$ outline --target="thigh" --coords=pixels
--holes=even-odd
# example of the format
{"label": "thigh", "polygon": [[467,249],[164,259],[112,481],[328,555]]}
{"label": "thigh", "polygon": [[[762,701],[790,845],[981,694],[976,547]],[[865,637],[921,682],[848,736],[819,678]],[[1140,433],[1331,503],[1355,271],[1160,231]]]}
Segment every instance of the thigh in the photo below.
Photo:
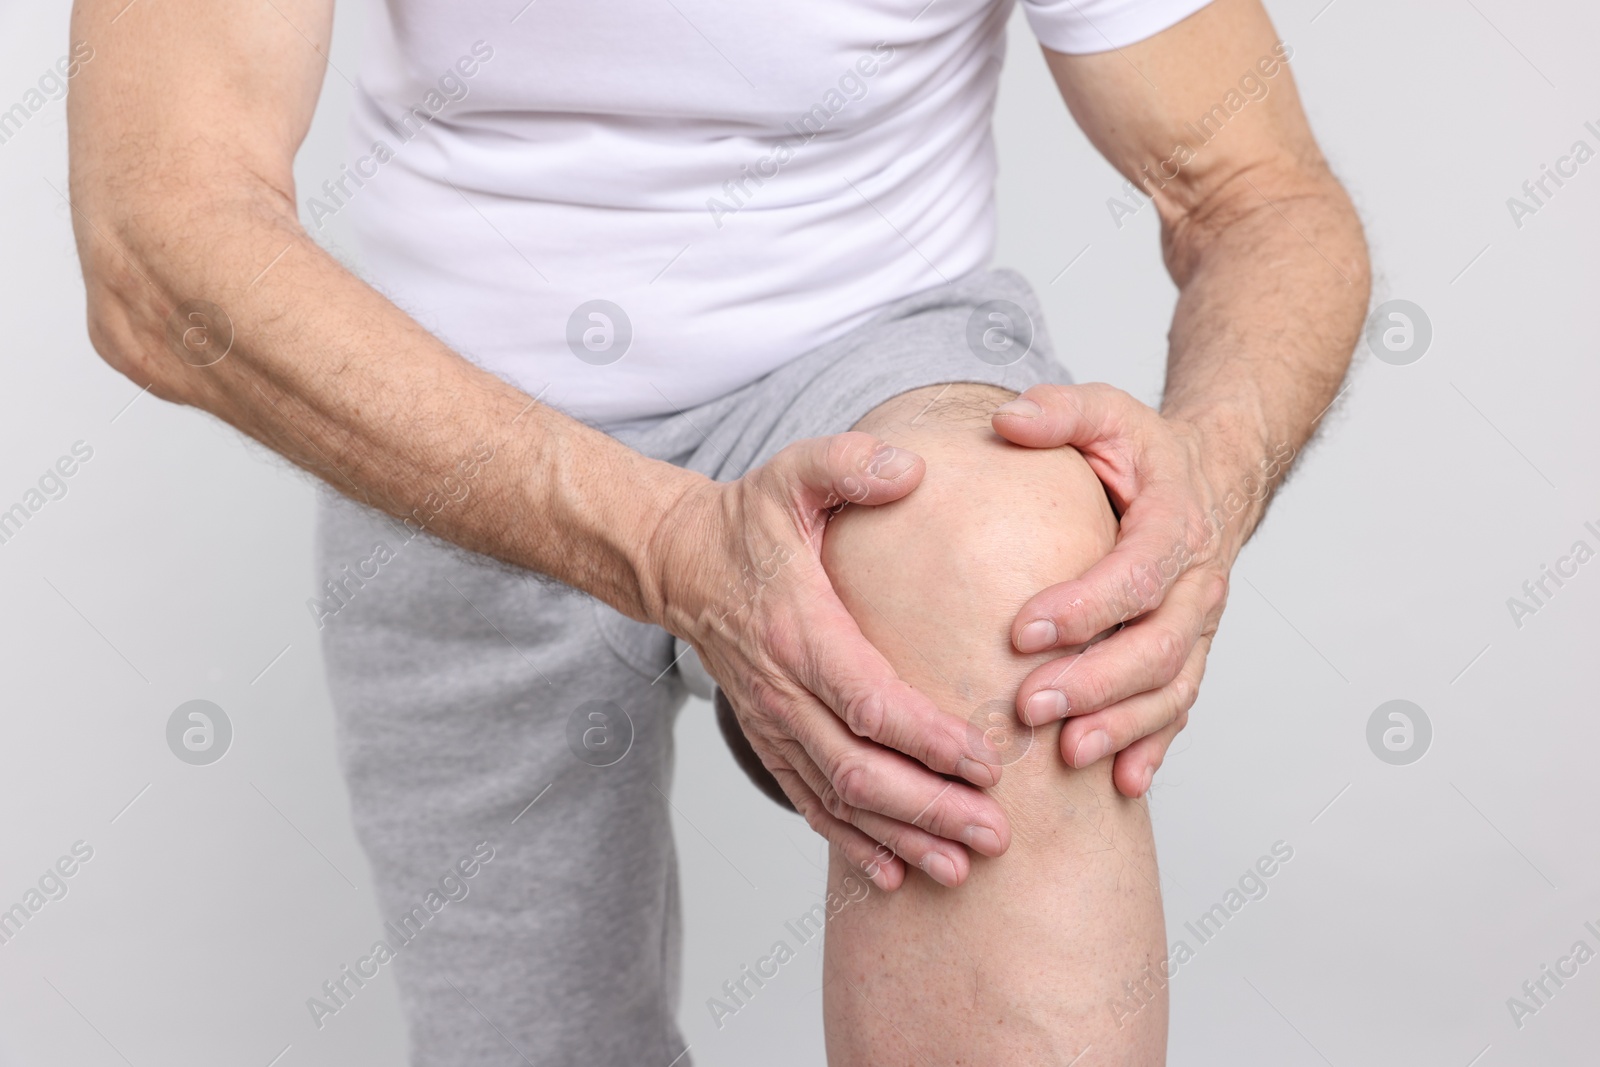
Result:
{"label": "thigh", "polygon": [[1079,574],[1111,548],[1117,527],[1102,487],[1074,450],[1025,450],[1006,443],[989,429],[988,413],[1011,394],[987,386],[961,385],[917,390],[877,407],[857,427],[923,455],[928,467],[923,484],[903,501],[877,508],[845,508],[829,526],[824,542],[824,564],[859,626],[905,678],[1007,753],[1002,782],[994,789],[1013,821],[1013,844],[998,860],[975,856],[967,884],[948,890],[917,872],[895,894],[863,893],[849,882],[861,876],[835,855],[829,884],[848,904],[828,924],[824,991],[830,1061],[835,1067],[901,1064],[1156,1065],[1165,1057],[1166,1003],[1158,963],[1165,958],[1163,920],[1147,805],[1121,797],[1110,782],[1110,757],[1080,771],[1067,767],[1058,750],[1059,726],[1030,731],[1014,717],[1018,683],[1047,655],[1022,656],[1009,646],[1010,625],[1017,609],[1040,588]]}
{"label": "thigh", "polygon": [[668,1063],[684,1049],[675,1027],[678,929],[677,881],[665,793],[670,792],[671,728],[683,691],[671,677],[656,685],[617,656],[599,632],[591,600],[430,538],[410,536],[399,524],[346,501],[334,500],[319,515],[319,558],[324,577],[322,639],[353,819],[374,879],[383,949],[366,937],[328,948],[330,980],[306,1006],[321,1029],[337,1027],[344,1009],[364,995],[359,977],[389,970],[398,983],[416,1065],[522,1062],[507,1041],[536,1062]]}

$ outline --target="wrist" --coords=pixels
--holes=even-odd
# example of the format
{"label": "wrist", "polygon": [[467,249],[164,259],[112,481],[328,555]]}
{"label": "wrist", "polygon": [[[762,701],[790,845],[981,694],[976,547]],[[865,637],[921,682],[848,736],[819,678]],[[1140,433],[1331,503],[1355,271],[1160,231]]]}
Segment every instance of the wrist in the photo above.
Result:
{"label": "wrist", "polygon": [[1294,442],[1281,438],[1277,440],[1251,420],[1208,412],[1192,420],[1176,413],[1165,416],[1189,447],[1193,467],[1207,487],[1209,525],[1223,561],[1231,565],[1263,517],[1270,498],[1286,474],[1298,451]]}
{"label": "wrist", "polygon": [[683,605],[675,590],[675,580],[691,567],[694,561],[681,558],[684,545],[706,540],[698,533],[702,525],[695,519],[702,498],[715,492],[717,483],[699,474],[663,463],[645,494],[626,548],[631,551],[631,566],[640,592],[640,617],[680,637],[686,633]]}
{"label": "wrist", "polygon": [[534,519],[525,530],[522,564],[590,594],[630,618],[657,623],[665,616],[667,569],[660,564],[659,544],[668,538],[669,517],[697,487],[714,485],[707,478],[669,463],[650,458],[597,431],[565,422],[542,434],[523,468],[536,474],[524,481],[520,512]]}

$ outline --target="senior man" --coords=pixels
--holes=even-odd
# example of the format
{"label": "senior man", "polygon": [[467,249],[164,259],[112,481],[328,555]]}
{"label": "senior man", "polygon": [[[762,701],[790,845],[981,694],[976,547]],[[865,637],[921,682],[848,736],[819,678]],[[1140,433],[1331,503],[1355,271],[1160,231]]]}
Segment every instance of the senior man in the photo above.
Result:
{"label": "senior man", "polygon": [[[995,232],[990,122],[1010,5],[982,0],[825,0],[779,8],[687,0],[393,0],[374,7],[347,165],[298,203],[293,168],[327,65],[333,0],[78,0],[73,35],[97,46],[71,97],[72,192],[93,343],[110,364],[161,398],[206,409],[327,481],[318,534],[325,584],[316,601],[355,819],[388,916],[404,914],[445,869],[488,842],[469,900],[443,911],[394,960],[417,1064],[689,1063],[676,1025],[679,902],[668,814],[672,722],[685,688],[675,664],[691,645],[725,695],[759,767],[831,846],[830,885],[854,901],[829,923],[824,1006],[831,1063],[1158,1064],[1165,1055],[1163,926],[1145,792],[1196,693],[1235,557],[1342,379],[1368,298],[1361,227],[1308,131],[1281,43],[1257,0],[1023,0],[1064,99],[1095,145],[1161,213],[1163,257],[1180,291],[1160,412],[1104,385],[1072,385],[1051,354],[1035,298],[1018,275],[986,268]],[[365,246],[361,277],[319,246],[315,230],[347,210]]]}

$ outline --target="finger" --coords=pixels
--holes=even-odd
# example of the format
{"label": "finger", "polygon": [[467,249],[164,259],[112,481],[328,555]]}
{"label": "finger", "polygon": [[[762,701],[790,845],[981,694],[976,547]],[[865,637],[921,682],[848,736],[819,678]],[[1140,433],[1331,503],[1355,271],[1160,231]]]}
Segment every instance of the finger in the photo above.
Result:
{"label": "finger", "polygon": [[1020,609],[1012,625],[1012,642],[1019,652],[1030,653],[1082,643],[1108,627],[1136,617],[1160,605],[1174,581],[1194,563],[1198,555],[1191,545],[1189,514],[1181,500],[1163,501],[1159,494],[1146,493],[1135,500],[1123,518],[1115,548],[1077,579],[1054,585],[1035,595]]}
{"label": "finger", "polygon": [[1140,694],[1092,714],[1071,718],[1063,729],[1060,741],[1063,757],[1068,764],[1081,769],[1094,763],[1111,753],[1124,751],[1140,740],[1160,733],[1176,722],[1184,721],[1197,696],[1211,639],[1204,636],[1196,645],[1184,667],[1169,684]]}
{"label": "finger", "polygon": [[[916,866],[940,885],[952,888],[962,884],[971,869],[971,863],[964,848],[911,825],[847,804],[813,762],[802,752],[789,752],[794,742],[779,745],[790,767],[790,772],[802,780],[805,793],[817,802],[822,815],[841,825],[847,825],[878,844],[877,862],[882,862],[886,852]],[[862,846],[854,843],[854,852],[858,857]]]}
{"label": "finger", "polygon": [[768,768],[809,825],[842,853],[853,866],[860,870],[881,889],[891,892],[903,883],[905,870],[903,862],[870,836],[829,814],[819,797],[804,782],[801,775],[791,768],[775,766]]}
{"label": "finger", "polygon": [[789,725],[793,735],[825,780],[809,783],[836,817],[850,821],[848,810],[860,810],[913,826],[947,842],[963,844],[992,857],[1003,853],[1009,842],[1010,828],[1003,810],[996,800],[964,783],[948,781],[900,753],[854,735],[835,716],[809,714]]}
{"label": "finger", "polygon": [[1170,725],[1137,741],[1116,755],[1113,766],[1113,781],[1119,792],[1133,800],[1148,793],[1155,773],[1163,763],[1171,743],[1187,723],[1189,713],[1185,712]]}
{"label": "finger", "polygon": [[1094,443],[1128,436],[1153,411],[1124,391],[1101,383],[1078,385],[1041,384],[1030,387],[1017,397],[997,408],[990,419],[997,434],[1016,444],[1036,448],[1048,448],[1069,445],[1082,448]]}
{"label": "finger", "polygon": [[858,811],[853,824],[873,839],[882,842],[895,855],[916,866],[938,884],[952,888],[963,884],[970,872],[970,858],[966,849],[934,836],[912,826],[866,811]]}
{"label": "finger", "polygon": [[1017,699],[1019,718],[1036,727],[1072,715],[1087,715],[1151,690],[1159,689],[1179,677],[1208,622],[1210,605],[1205,601],[1203,582],[1181,580],[1158,609],[1125,625],[1077,655],[1048,662],[1033,670],[1020,686]]}
{"label": "finger", "polygon": [[908,756],[940,774],[955,774],[984,789],[998,783],[1002,773],[994,756],[973,744],[973,733],[964,719],[943,712],[931,699],[900,679],[885,657],[869,643],[823,574],[818,576],[819,590],[813,601],[815,612],[802,633],[803,650],[794,669],[796,679],[832,710],[852,732]]}
{"label": "finger", "polygon": [[925,463],[917,454],[892,446],[865,432],[854,431],[826,437],[806,439],[784,448],[765,469],[781,478],[787,475],[794,479],[792,488],[799,488],[799,503],[812,510],[827,510],[847,502],[873,506],[903,497],[919,484],[925,471]]}
{"label": "finger", "polygon": [[948,840],[940,838],[917,827],[847,803],[838,793],[813,761],[803,753],[786,753],[786,757],[811,792],[818,797],[829,815],[840,822],[849,824],[908,863],[916,866],[940,884],[954,888],[965,880],[970,870],[970,861],[965,848]]}

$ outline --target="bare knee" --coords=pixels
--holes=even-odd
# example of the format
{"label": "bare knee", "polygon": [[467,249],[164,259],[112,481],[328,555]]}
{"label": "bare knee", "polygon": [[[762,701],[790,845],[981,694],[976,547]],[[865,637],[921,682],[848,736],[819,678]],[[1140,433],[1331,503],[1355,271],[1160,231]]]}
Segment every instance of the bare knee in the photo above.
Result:
{"label": "bare knee", "polygon": [[[1011,706],[1022,678],[1049,655],[1024,656],[1013,651],[1008,634],[1016,611],[1039,590],[1084,571],[1113,547],[1117,526],[1099,482],[1082,457],[1073,449],[1031,450],[1011,444],[991,431],[989,413],[1014,394],[988,385],[962,384],[915,390],[882,404],[854,427],[923,456],[927,466],[923,482],[906,499],[873,508],[846,506],[829,524],[822,546],[822,560],[836,591],[865,634],[907,681],[931,696],[945,711],[970,721],[983,739],[1012,745],[1001,758],[1017,766],[999,792],[1024,817],[1033,806],[1016,784],[1056,750],[1059,725],[1026,732],[1026,746],[1014,739],[1005,720],[1020,728]],[[782,795],[737,729],[728,730],[731,714],[723,719],[725,737],[743,769],[769,797]],[[1096,768],[1086,779],[1108,777],[1108,768]]]}
{"label": "bare knee", "polygon": [[1081,455],[1069,448],[1034,450],[1012,445],[991,431],[988,413],[1012,394],[990,386],[963,385],[914,391],[880,406],[856,427],[922,456],[927,464],[923,483],[903,500],[873,508],[847,507],[828,525],[822,559],[836,589],[868,637],[911,683],[931,693],[951,715],[981,716],[994,700],[1013,695],[1028,671],[1056,653],[1025,656],[1011,648],[1010,630],[1016,611],[1044,587],[1078,575],[1113,548],[1118,526],[1100,483]]}
{"label": "bare knee", "polygon": [[991,431],[988,414],[1012,393],[982,384],[924,389],[896,398],[872,413],[856,427],[922,456],[927,464],[923,483],[903,500],[873,508],[847,507],[831,522],[823,542],[823,561],[837,592],[867,637],[907,681],[931,696],[942,709],[973,724],[974,738],[999,751],[1006,770],[995,792],[1007,809],[1016,835],[1099,835],[1099,828],[1062,818],[1063,807],[1096,811],[1128,808],[1111,783],[1109,758],[1076,773],[1059,757],[1059,724],[1034,730],[1017,720],[1014,704],[1018,686],[1030,671],[1063,651],[1023,655],[1009,642],[1013,618],[1026,601],[1045,587],[1078,576],[1112,549],[1118,526],[1102,485],[1081,455],[1071,448],[1036,450],[1013,445]]}
{"label": "bare knee", "polygon": [[[827,528],[822,557],[836,590],[865,634],[907,681],[987,735],[1006,765],[996,792],[1012,821],[1012,846],[998,860],[975,857],[969,882],[953,891],[916,876],[894,895],[875,895],[830,922],[825,994],[831,1063],[911,1062],[882,1018],[902,1013],[956,1062],[1011,1064],[1069,1061],[1090,1044],[1097,1049],[1079,1065],[1159,1063],[1165,1036],[1165,997],[1129,1025],[1108,1006],[1124,998],[1123,980],[1135,980],[1165,950],[1148,809],[1119,795],[1110,781],[1110,758],[1076,771],[1059,757],[1058,727],[1029,731],[1015,717],[1016,688],[1031,669],[1060,652],[1022,656],[1010,644],[1011,623],[1020,606],[1042,588],[1079,575],[1113,547],[1117,525],[1100,483],[1083,458],[1071,449],[1029,450],[1008,444],[991,431],[987,414],[1010,394],[985,386],[956,386],[929,407],[938,389],[909,394],[877,409],[857,427],[922,456],[928,465],[922,485],[901,501],[873,508],[846,507]],[[965,975],[942,986],[927,975]]]}

